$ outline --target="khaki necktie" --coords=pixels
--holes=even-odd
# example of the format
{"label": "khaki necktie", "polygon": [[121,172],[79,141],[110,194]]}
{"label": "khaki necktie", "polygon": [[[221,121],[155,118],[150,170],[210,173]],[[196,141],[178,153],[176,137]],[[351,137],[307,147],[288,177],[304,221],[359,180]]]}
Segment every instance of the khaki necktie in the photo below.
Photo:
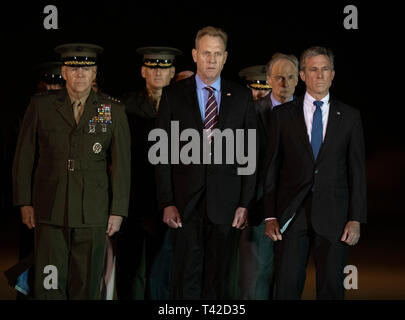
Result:
{"label": "khaki necktie", "polygon": [[82,105],[80,100],[78,100],[73,103],[73,110],[74,116],[76,123],[77,124],[78,124],[80,119],[81,113]]}

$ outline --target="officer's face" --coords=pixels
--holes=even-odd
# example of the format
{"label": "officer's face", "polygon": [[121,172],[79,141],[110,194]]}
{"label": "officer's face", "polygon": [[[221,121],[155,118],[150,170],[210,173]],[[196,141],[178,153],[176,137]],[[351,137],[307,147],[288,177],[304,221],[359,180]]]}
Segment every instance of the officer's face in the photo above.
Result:
{"label": "officer's face", "polygon": [[257,100],[267,95],[270,91],[271,90],[260,90],[251,88],[252,96],[253,96],[253,100]]}
{"label": "officer's face", "polygon": [[174,67],[168,68],[150,68],[143,66],[142,65],[141,73],[143,78],[145,79],[147,88],[157,90],[157,89],[161,89],[169,84],[175,73],[175,69]]}
{"label": "officer's face", "polygon": [[219,37],[215,37],[208,35],[204,35],[198,42],[197,48],[193,49],[192,52],[193,59],[197,66],[197,73],[201,79],[204,83],[209,84],[215,82],[220,75],[227,58],[227,51],[225,51],[225,46],[223,40]]}
{"label": "officer's face", "polygon": [[271,73],[267,78],[268,83],[272,88],[273,95],[277,101],[283,103],[289,100],[293,96],[296,86],[298,82],[298,78],[297,71],[292,62],[288,60],[284,59],[280,59],[274,64],[272,68]]}
{"label": "officer's face", "polygon": [[306,58],[305,62],[305,66],[304,70],[300,71],[300,75],[302,80],[306,83],[306,89],[310,95],[317,99],[320,99],[326,96],[332,83],[336,71],[333,70],[328,56],[324,55],[318,55],[312,57]]}
{"label": "officer's face", "polygon": [[96,77],[97,68],[96,66],[86,67],[76,67],[62,66],[62,75],[66,82],[66,88],[70,94],[77,95],[81,96],[87,94],[91,89],[93,81]]}

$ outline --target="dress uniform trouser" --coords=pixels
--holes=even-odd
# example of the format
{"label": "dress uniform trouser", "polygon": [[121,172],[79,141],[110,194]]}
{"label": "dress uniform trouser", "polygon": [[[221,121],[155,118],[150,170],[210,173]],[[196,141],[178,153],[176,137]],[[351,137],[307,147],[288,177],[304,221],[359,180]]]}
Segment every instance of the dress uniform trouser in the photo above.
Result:
{"label": "dress uniform trouser", "polygon": [[259,226],[250,226],[241,232],[239,247],[240,251],[240,273],[239,277],[240,285],[240,295],[239,299],[256,300],[271,300],[273,296],[273,277],[274,269],[273,265],[274,261],[273,246],[273,241],[265,235],[266,222],[263,221]]}
{"label": "dress uniform trouser", "polygon": [[[58,226],[43,224],[37,224],[35,232],[35,274],[34,297],[37,299],[100,299],[100,283],[102,275],[106,230],[104,227],[83,228],[67,228]],[[52,267],[44,273],[44,268],[48,265],[55,266],[57,271],[57,289],[49,289],[45,288],[44,283],[48,285],[54,270]]]}

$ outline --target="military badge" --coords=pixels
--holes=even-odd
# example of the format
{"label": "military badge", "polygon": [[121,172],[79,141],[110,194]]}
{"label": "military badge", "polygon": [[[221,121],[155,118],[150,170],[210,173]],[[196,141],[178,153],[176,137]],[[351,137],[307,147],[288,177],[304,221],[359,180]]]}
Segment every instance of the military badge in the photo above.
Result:
{"label": "military badge", "polygon": [[101,152],[102,148],[102,146],[99,142],[95,142],[97,143],[94,143],[93,148],[93,152],[97,154]]}
{"label": "military badge", "polygon": [[[111,110],[111,105],[107,104],[101,104],[99,108],[98,107],[97,115],[92,118],[89,122],[89,133],[94,133],[95,131],[95,124],[99,123],[101,127],[101,131],[104,133],[108,132],[107,131],[107,125],[112,123]],[[93,128],[92,123],[94,126],[94,130],[93,132]]]}
{"label": "military badge", "polygon": [[89,122],[89,133],[91,134],[95,133],[95,124],[93,119],[92,118]]}

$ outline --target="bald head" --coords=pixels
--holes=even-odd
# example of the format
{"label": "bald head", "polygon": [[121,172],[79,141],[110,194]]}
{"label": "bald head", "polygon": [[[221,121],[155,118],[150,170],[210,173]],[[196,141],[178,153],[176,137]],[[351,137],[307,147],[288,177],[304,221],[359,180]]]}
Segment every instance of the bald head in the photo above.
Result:
{"label": "bald head", "polygon": [[275,63],[270,63],[271,67],[267,72],[267,80],[269,84],[272,88],[272,92],[275,99],[281,103],[284,103],[290,100],[294,93],[296,85],[298,84],[298,64],[295,64],[291,59],[285,58],[280,58],[273,62]]}

